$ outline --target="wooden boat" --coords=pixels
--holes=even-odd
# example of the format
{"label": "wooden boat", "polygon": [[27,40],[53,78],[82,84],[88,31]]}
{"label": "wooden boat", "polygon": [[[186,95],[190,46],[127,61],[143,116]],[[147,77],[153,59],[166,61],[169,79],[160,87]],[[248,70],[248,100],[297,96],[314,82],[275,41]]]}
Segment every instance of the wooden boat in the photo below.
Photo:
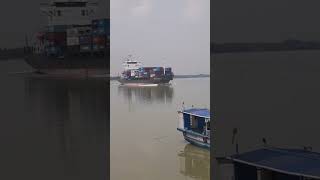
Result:
{"label": "wooden boat", "polygon": [[184,139],[192,144],[197,146],[206,148],[210,148],[210,111],[207,109],[196,108],[193,108],[189,109],[183,109],[182,111],[178,111],[179,115],[178,126],[177,130],[182,132]]}

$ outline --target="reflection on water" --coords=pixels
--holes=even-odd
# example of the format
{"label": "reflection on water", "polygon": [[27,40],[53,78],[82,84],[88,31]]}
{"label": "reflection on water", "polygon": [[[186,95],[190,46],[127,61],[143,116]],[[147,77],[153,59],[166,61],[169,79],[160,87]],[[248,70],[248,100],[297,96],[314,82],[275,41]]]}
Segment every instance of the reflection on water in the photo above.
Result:
{"label": "reflection on water", "polygon": [[[109,144],[109,121],[108,107],[109,101],[109,88],[108,83],[99,81],[79,80],[55,80],[26,78],[25,85],[26,121],[29,121],[30,127],[27,131],[36,131],[29,134],[36,133],[36,137],[42,143],[32,144],[34,151],[32,157],[38,157],[32,160],[39,171],[47,172],[47,175],[39,176],[44,179],[48,179],[49,174],[57,179],[107,179],[108,164]],[[45,158],[45,164],[36,163],[43,161],[39,158]],[[35,154],[41,154],[41,157]]]}
{"label": "reflection on water", "polygon": [[199,148],[194,146],[190,144],[187,144],[182,152],[181,151],[178,155],[180,159],[180,173],[186,176],[197,179],[205,180],[209,180],[210,178],[210,153],[208,150]]}
{"label": "reflection on water", "polygon": [[192,104],[196,107],[209,107],[210,101],[210,87],[209,78],[201,78],[197,79],[175,79],[170,86],[148,87],[119,87],[119,83],[112,81],[110,84],[111,112],[111,179],[132,180],[132,179],[147,180],[155,180],[172,179],[176,180],[197,179],[209,179],[210,155],[208,150],[204,151],[190,145],[185,141],[181,133],[177,131],[177,125],[178,115],[177,110],[181,109],[182,102],[186,102],[191,105]]}
{"label": "reflection on water", "polygon": [[145,104],[156,102],[167,104],[168,103],[172,103],[172,99],[174,95],[174,88],[169,85],[163,85],[155,87],[131,87],[119,85],[118,89],[118,93],[124,97],[129,103],[134,102]]}

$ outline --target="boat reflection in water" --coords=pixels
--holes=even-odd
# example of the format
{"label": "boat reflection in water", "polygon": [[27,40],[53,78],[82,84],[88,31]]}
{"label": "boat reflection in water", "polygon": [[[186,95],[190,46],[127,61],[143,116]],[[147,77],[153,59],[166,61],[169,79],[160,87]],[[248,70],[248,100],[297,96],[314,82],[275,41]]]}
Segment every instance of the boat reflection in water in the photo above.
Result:
{"label": "boat reflection in water", "polygon": [[119,85],[118,89],[118,93],[122,96],[124,96],[126,100],[130,103],[135,102],[145,104],[149,104],[155,102],[166,104],[168,103],[168,104],[172,103],[172,100],[174,95],[174,91],[173,87],[170,86],[172,85],[162,85],[151,87],[153,86],[147,86],[143,87],[143,86],[138,87],[128,86]]}
{"label": "boat reflection in water", "polygon": [[194,179],[209,180],[210,178],[210,153],[209,151],[205,149],[199,148],[190,144],[187,144],[184,149],[183,151],[178,154],[180,161],[180,173],[184,175],[185,176],[190,177]]}
{"label": "boat reflection in water", "polygon": [[109,84],[103,81],[87,80],[74,80],[25,78],[25,93],[27,114],[24,120],[28,121],[29,126],[33,126],[30,138],[33,142],[28,144],[32,149],[30,157],[38,157],[33,158],[30,169],[37,169],[37,177],[42,177],[38,179],[67,179],[71,180],[75,179],[79,180],[84,179],[107,179],[107,173],[109,161],[107,154],[109,154],[109,121],[108,107],[109,101]]}

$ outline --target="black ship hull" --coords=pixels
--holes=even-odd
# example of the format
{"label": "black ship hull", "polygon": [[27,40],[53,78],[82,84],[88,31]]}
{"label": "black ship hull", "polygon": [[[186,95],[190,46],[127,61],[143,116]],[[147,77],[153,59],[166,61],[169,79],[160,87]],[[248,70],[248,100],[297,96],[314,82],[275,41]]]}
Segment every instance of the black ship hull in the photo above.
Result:
{"label": "black ship hull", "polygon": [[67,75],[76,76],[90,76],[109,75],[109,56],[105,55],[100,55],[93,56],[85,55],[60,57],[50,57],[43,55],[34,54],[30,54],[25,56],[25,61],[37,72],[41,74],[53,75],[58,76],[69,76]]}

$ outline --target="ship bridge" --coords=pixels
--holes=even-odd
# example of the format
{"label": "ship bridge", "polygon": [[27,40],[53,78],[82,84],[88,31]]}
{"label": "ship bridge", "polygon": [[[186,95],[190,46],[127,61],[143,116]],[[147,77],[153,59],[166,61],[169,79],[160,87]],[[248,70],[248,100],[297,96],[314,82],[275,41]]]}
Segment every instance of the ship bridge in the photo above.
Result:
{"label": "ship bridge", "polygon": [[55,0],[45,4],[41,4],[41,12],[48,17],[48,26],[69,25],[87,25],[91,24],[91,21],[95,18],[98,5],[97,3],[91,3],[87,1],[77,0],[79,1],[63,0]]}
{"label": "ship bridge", "polygon": [[123,64],[125,71],[130,70],[138,70],[141,66],[142,68],[142,63],[139,62],[135,60],[132,60],[132,56],[130,54],[128,58],[127,57],[124,63]]}

